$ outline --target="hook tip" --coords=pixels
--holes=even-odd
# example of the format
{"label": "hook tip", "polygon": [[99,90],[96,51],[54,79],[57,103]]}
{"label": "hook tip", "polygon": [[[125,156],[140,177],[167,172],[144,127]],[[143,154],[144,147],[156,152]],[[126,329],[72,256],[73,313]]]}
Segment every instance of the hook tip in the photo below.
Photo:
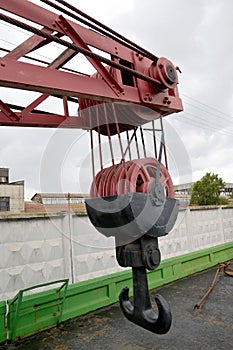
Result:
{"label": "hook tip", "polygon": [[171,311],[169,305],[164,297],[163,298],[160,294],[156,294],[158,295],[155,295],[155,301],[157,305],[158,311],[158,315],[157,324],[159,325],[158,330],[159,330],[158,333],[160,334],[164,334],[168,332],[171,326],[172,320],[172,316]]}
{"label": "hook tip", "polygon": [[134,308],[130,301],[129,300],[129,290],[128,286],[125,286],[122,290],[119,296],[119,298],[120,306],[123,312],[126,317],[133,314]]}

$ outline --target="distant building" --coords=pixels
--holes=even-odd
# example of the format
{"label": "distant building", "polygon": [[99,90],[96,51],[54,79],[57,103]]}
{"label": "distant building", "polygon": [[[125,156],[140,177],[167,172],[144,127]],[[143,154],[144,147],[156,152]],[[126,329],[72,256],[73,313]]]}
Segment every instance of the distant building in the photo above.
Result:
{"label": "distant building", "polygon": [[37,193],[32,197],[30,202],[25,202],[25,212],[60,212],[65,211],[82,212],[86,212],[85,205],[85,198],[89,197],[89,194],[57,193]]}
{"label": "distant building", "polygon": [[23,212],[24,210],[24,181],[11,182],[10,184],[9,179],[9,169],[7,168],[0,168],[0,212]]}

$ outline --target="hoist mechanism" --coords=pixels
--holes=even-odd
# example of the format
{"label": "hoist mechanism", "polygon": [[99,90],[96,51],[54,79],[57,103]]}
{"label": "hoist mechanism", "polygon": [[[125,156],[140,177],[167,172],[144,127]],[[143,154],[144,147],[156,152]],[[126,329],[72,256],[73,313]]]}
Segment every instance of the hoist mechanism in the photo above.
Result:
{"label": "hoist mechanism", "polygon": [[[154,333],[163,334],[169,330],[172,318],[168,304],[161,295],[156,295],[157,312],[152,309],[149,293],[146,270],[153,270],[157,268],[161,258],[157,238],[168,234],[174,225],[178,212],[178,203],[175,198],[173,185],[168,169],[166,149],[164,140],[163,117],[183,110],[182,103],[178,93],[178,83],[177,68],[166,58],[156,56],[76,8],[63,0],[41,0],[42,7],[26,0],[0,0],[0,7],[3,11],[0,15],[0,20],[30,34],[27,39],[11,50],[1,47],[0,70],[0,86],[10,89],[30,91],[40,93],[29,103],[20,105],[0,99],[0,125],[12,126],[57,128],[77,128],[87,130],[90,138],[90,155],[93,178],[90,190],[90,197],[86,201],[87,213],[91,222],[97,230],[107,237],[113,236],[115,240],[117,262],[123,267],[132,267],[134,303],[129,300],[129,287],[122,288],[119,299],[122,311],[130,321]],[[51,97],[62,103],[62,110],[58,113],[43,109],[43,103]],[[53,60],[47,61],[38,58],[37,53],[44,49],[53,56]],[[89,63],[90,73],[82,70],[84,61]],[[76,105],[77,114],[71,115],[70,104]],[[54,49],[54,44],[59,50]]]}

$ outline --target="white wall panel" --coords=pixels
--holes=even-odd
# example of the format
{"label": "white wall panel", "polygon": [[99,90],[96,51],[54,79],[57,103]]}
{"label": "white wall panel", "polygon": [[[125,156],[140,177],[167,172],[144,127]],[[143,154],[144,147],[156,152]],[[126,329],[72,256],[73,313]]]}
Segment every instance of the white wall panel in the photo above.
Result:
{"label": "white wall panel", "polygon": [[[21,289],[42,283],[51,282],[58,279],[69,278],[70,283],[84,280],[123,270],[117,263],[115,258],[114,237],[107,238],[98,233],[90,223],[87,216],[80,216],[70,213],[48,215],[26,215],[0,216],[0,300],[13,297]],[[184,254],[233,240],[233,208],[215,208],[210,210],[188,210],[180,211],[174,228],[167,236],[159,238],[159,244],[163,259]]]}
{"label": "white wall panel", "polygon": [[41,217],[37,217],[30,215],[22,215],[20,216],[12,216],[4,221],[3,216],[0,222],[0,278],[1,282],[0,287],[0,299],[10,298],[14,295],[21,289],[38,284],[44,283],[58,279],[69,277],[69,270],[66,266],[63,241],[63,237],[60,231],[62,221],[65,217],[61,215],[49,218]]}

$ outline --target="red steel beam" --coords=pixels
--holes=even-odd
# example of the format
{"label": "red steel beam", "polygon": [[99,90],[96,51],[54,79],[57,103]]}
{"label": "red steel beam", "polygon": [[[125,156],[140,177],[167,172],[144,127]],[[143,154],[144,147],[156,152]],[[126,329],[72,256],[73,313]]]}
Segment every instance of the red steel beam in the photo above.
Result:
{"label": "red steel beam", "polygon": [[[42,67],[34,65],[29,65],[28,63],[2,59],[0,62],[0,85],[4,87],[10,87],[39,92],[52,95],[80,97],[107,102],[127,102],[141,104],[141,100],[136,87],[125,86],[124,95],[117,96],[109,86],[102,80],[65,72],[50,68]],[[169,106],[164,103],[164,98],[168,93],[161,92],[153,96],[153,104],[163,111],[171,113],[182,107],[180,99],[175,96],[169,96],[170,102]]]}
{"label": "red steel beam", "polygon": [[[18,59],[26,54],[36,48],[42,43],[48,43],[48,40],[37,35],[34,35],[32,36],[26,40],[21,44],[11,51],[12,52],[7,53],[5,57],[17,60]],[[43,29],[44,32],[51,33],[51,30]]]}
{"label": "red steel beam", "polygon": [[5,120],[10,120],[12,122],[21,120],[20,119],[20,117],[7,106],[8,105],[4,103],[4,102],[0,100],[0,111]]}
{"label": "red steel beam", "polygon": [[69,116],[67,119],[65,116],[56,114],[48,113],[28,113],[22,116],[21,112],[14,112],[8,108],[8,111],[3,110],[0,104],[0,125],[3,126],[31,127],[52,128],[59,128],[57,127],[65,128],[69,128],[86,129],[83,125],[82,119],[79,117]]}
{"label": "red steel beam", "polygon": [[[87,57],[88,60],[100,74],[113,91],[114,91],[116,95],[119,95],[119,93],[124,91],[124,90],[113,77],[103,65],[100,61],[97,60],[90,57]],[[56,22],[61,28],[64,32],[66,34],[70,37],[72,41],[80,47],[87,50],[91,52],[91,51],[88,46],[82,39],[80,35],[76,32],[72,26],[63,16],[59,16],[59,18]]]}
{"label": "red steel beam", "polygon": [[27,63],[3,58],[4,59],[0,59],[0,85],[4,87],[10,87],[40,92],[52,95],[69,96],[88,98],[105,101],[113,101],[115,100],[136,103],[140,103],[140,99],[137,92],[137,89],[129,86],[125,86],[125,95],[118,97],[108,85],[102,79],[95,79],[84,76],[69,73],[62,71],[58,71],[55,69],[33,65]]}

